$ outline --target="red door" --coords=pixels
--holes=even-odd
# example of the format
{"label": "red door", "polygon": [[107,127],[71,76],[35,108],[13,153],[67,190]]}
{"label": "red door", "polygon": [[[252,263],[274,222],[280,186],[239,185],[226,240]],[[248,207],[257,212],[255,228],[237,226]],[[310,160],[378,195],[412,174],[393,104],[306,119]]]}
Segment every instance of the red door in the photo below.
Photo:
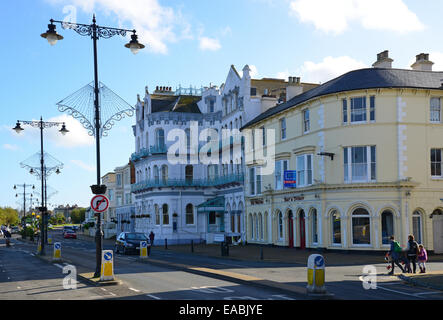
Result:
{"label": "red door", "polygon": [[292,215],[288,217],[288,244],[289,248],[293,248],[294,247],[293,230],[293,220]]}
{"label": "red door", "polygon": [[300,214],[300,247],[301,249],[305,249],[306,245],[305,238],[305,220],[304,213],[303,210]]}

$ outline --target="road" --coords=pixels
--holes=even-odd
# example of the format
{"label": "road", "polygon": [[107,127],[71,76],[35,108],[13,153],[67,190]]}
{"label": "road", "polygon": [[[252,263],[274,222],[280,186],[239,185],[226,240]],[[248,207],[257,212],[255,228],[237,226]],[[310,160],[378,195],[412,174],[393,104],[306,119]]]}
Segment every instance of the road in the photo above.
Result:
{"label": "road", "polygon": [[[310,298],[304,295],[273,288],[258,287],[255,283],[222,278],[208,274],[199,274],[171,267],[166,264],[141,263],[136,256],[115,255],[115,275],[123,281],[123,285],[103,288],[92,287],[84,283],[79,283],[78,290],[64,290],[62,286],[63,274],[62,269],[65,265],[46,264],[31,255],[36,245],[15,240],[12,248],[0,247],[0,299],[14,299],[24,295],[30,299],[46,299],[61,298],[56,292],[63,292],[62,299],[132,299],[155,300],[301,300]],[[376,289],[366,290],[363,285],[362,266],[340,266],[328,267],[326,272],[327,288],[337,299],[354,300],[443,300],[443,292],[410,286],[393,277],[385,276],[385,264],[375,265],[378,274]],[[151,259],[160,260],[166,263],[185,264],[191,266],[207,268],[213,270],[231,272],[237,274],[271,280],[275,283],[289,284],[304,290],[306,283],[306,266],[277,263],[242,261],[198,256],[153,248]],[[91,241],[76,239],[63,239],[60,231],[52,231],[53,241],[62,242],[62,256],[71,261],[78,273],[95,271],[95,244]],[[53,294],[49,292],[38,295],[30,295],[34,289],[39,287],[40,281],[56,288]],[[3,287],[7,284],[15,287],[13,291]],[[103,249],[114,249],[109,245],[105,245]],[[443,268],[443,264],[434,266]],[[48,253],[53,252],[50,246]]]}

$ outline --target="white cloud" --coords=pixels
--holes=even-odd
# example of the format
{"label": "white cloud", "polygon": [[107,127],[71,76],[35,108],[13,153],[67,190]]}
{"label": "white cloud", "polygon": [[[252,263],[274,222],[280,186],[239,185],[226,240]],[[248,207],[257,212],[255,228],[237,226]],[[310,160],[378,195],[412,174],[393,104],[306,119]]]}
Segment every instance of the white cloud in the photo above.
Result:
{"label": "white cloud", "polygon": [[79,167],[89,172],[93,172],[97,169],[96,168],[95,166],[91,166],[84,163],[83,161],[79,160],[70,160],[70,162]]}
{"label": "white cloud", "polygon": [[290,74],[289,70],[285,70],[285,71],[278,72],[276,75],[276,78],[281,79],[288,80],[288,77],[292,75]]}
{"label": "white cloud", "polygon": [[301,74],[301,82],[323,83],[341,75],[349,71],[357,69],[366,68],[367,66],[363,63],[352,58],[348,56],[334,57],[329,56],[324,58],[321,62],[316,63],[311,61],[306,61],[301,67],[297,74]]}
{"label": "white cloud", "polygon": [[216,51],[220,49],[221,47],[220,43],[218,39],[214,39],[206,37],[201,37],[200,40],[199,48],[204,51],[208,50],[211,51]]}
{"label": "white cloud", "polygon": [[254,65],[249,65],[250,71],[251,69],[250,74],[251,78],[255,78],[259,75],[257,67]]}
{"label": "white cloud", "polygon": [[19,149],[19,147],[17,145],[3,144],[3,148],[7,150],[15,151]]}
{"label": "white cloud", "polygon": [[405,33],[413,31],[420,31],[425,28],[424,24],[419,20],[416,14],[412,12],[402,0],[342,0],[293,0],[290,4],[290,13],[296,16],[304,23],[313,23],[316,28],[324,32],[338,34],[342,33],[349,28],[349,24],[354,21],[360,22],[363,27],[370,30],[381,30],[392,31],[400,33]]}
{"label": "white cloud", "polygon": [[63,115],[51,118],[46,121],[53,122],[65,122],[66,127],[69,132],[64,135],[57,131],[62,127],[58,127],[57,130],[48,130],[45,137],[60,147],[71,148],[78,147],[89,146],[93,145],[95,141],[94,137],[90,136],[85,128],[81,124],[79,121],[70,116],[63,114]]}
{"label": "white cloud", "polygon": [[[174,10],[173,8],[160,5],[158,0],[128,0],[124,1],[118,0],[45,0],[52,4],[63,5],[73,5],[79,8],[85,12],[91,14],[100,9],[104,11],[107,15],[113,14],[117,16],[121,27],[133,28],[137,30],[140,42],[146,45],[147,50],[163,54],[167,53],[167,43],[172,43],[182,39],[191,39],[191,27],[179,10]],[[98,17],[98,24],[100,24],[100,17]]]}

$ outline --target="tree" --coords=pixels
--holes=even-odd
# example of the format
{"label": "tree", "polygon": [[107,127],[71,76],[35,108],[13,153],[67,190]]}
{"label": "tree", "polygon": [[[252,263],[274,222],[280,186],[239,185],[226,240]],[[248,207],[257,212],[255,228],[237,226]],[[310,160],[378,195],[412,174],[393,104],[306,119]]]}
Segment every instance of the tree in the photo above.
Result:
{"label": "tree", "polygon": [[18,211],[12,208],[8,207],[0,207],[0,224],[5,225],[16,225],[20,223],[20,220],[18,215]]}
{"label": "tree", "polygon": [[72,223],[76,224],[80,224],[81,223],[85,220],[85,216],[86,208],[77,208],[72,210],[70,215]]}

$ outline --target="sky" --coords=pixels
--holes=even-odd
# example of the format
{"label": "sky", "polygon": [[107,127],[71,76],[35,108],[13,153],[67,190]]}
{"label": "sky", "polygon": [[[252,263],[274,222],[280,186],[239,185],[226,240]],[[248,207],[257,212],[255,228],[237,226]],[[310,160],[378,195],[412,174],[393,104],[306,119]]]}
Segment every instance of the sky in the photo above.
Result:
{"label": "sky", "polygon": [[[252,78],[286,78],[290,76],[301,77],[302,82],[323,83],[348,71],[372,66],[378,53],[388,49],[394,68],[409,69],[418,53],[429,53],[435,71],[443,71],[442,11],[442,0],[415,1],[411,0],[181,0],[18,0],[0,2],[0,23],[4,31],[0,55],[1,76],[0,85],[0,206],[22,207],[22,197],[16,197],[24,188],[13,189],[14,185],[30,184],[40,191],[40,181],[19,165],[40,151],[40,131],[29,126],[19,135],[12,130],[17,120],[39,120],[41,116],[44,121],[65,122],[69,133],[64,136],[58,133],[58,128],[44,129],[44,150],[63,165],[61,174],[48,176],[48,184],[55,193],[49,200],[49,207],[71,204],[87,207],[93,197],[89,186],[96,183],[95,141],[77,120],[66,114],[58,111],[56,103],[93,81],[93,60],[91,39],[57,25],[57,32],[65,38],[52,47],[39,35],[45,32],[50,19],[89,24],[95,12],[98,25],[137,30],[139,41],[147,47],[135,56],[124,46],[130,39],[119,36],[98,41],[98,66],[99,80],[133,107],[138,95],[144,96],[145,85],[152,92],[156,86],[197,87],[223,84],[232,64],[240,73],[246,63],[252,68]],[[101,139],[101,176],[127,163],[135,148],[132,126],[136,120],[132,117],[117,122],[106,137]]]}

